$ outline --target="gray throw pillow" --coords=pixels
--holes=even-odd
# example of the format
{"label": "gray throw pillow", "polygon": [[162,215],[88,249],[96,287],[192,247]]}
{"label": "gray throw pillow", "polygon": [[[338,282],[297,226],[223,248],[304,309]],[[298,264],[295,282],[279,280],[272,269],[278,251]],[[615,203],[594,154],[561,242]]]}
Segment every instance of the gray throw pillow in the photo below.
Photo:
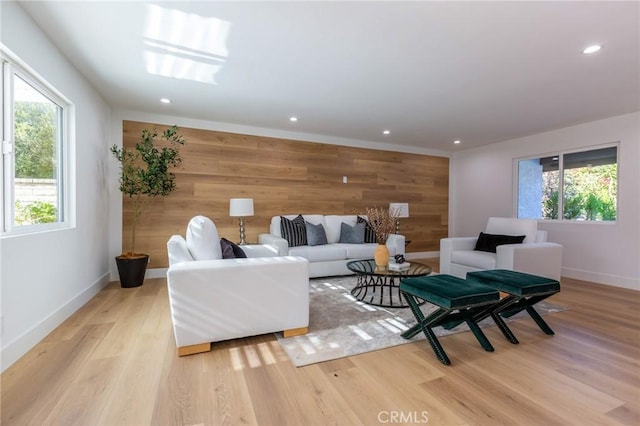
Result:
{"label": "gray throw pillow", "polygon": [[305,221],[306,232],[307,236],[307,241],[309,246],[324,245],[328,244],[325,230],[322,224],[315,225]]}
{"label": "gray throw pillow", "polygon": [[346,243],[359,244],[364,243],[365,223],[356,223],[353,227],[343,222],[341,225],[341,230],[339,242],[342,243]]}

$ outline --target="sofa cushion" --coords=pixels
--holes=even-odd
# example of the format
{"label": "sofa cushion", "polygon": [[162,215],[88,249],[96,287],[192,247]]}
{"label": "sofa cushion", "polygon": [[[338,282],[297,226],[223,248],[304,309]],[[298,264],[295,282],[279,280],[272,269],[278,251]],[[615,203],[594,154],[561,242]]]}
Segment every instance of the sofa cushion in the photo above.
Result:
{"label": "sofa cushion", "polygon": [[373,258],[375,250],[377,244],[366,243],[358,244],[350,244],[338,243],[338,245],[344,249],[346,253],[346,258],[351,260],[352,259],[368,259]]}
{"label": "sofa cushion", "polygon": [[459,264],[480,269],[496,269],[496,254],[487,252],[471,250],[461,250],[451,252],[451,263]]}
{"label": "sofa cushion", "polygon": [[289,253],[290,256],[299,256],[304,258],[311,262],[317,262],[341,260],[346,259],[346,250],[338,244],[326,244],[328,245],[312,246],[299,246],[290,248]]}
{"label": "sofa cushion", "polygon": [[364,242],[367,243],[377,243],[375,232],[367,219],[360,216],[358,216],[357,219],[357,223],[364,223],[365,225],[365,229]]}
{"label": "sofa cushion", "polygon": [[509,235],[489,234],[480,232],[478,239],[475,246],[474,250],[479,251],[483,251],[487,252],[496,253],[496,247],[500,245],[507,244],[517,244],[522,243],[526,236],[524,235],[515,236]]}
{"label": "sofa cushion", "polygon": [[225,238],[220,238],[220,242],[222,253],[222,259],[243,258],[247,258],[247,256],[243,250],[236,244],[230,241]]}
{"label": "sofa cushion", "polygon": [[190,221],[187,228],[186,239],[187,246],[189,251],[195,260],[210,260],[222,258],[222,252],[219,241],[220,241],[216,226],[210,219],[204,216],[195,216]]}
{"label": "sofa cushion", "polygon": [[321,223],[316,225],[305,221],[306,232],[308,245],[311,246],[323,245],[327,244],[327,239],[324,227]]}
{"label": "sofa cushion", "polygon": [[363,223],[357,223],[352,226],[342,222],[341,227],[341,231],[339,241],[341,243],[360,244],[364,243],[364,229],[365,227]]}
{"label": "sofa cushion", "polygon": [[305,221],[301,214],[292,220],[288,219],[285,217],[281,216],[281,237],[287,240],[289,247],[293,247],[307,245],[307,239]]}

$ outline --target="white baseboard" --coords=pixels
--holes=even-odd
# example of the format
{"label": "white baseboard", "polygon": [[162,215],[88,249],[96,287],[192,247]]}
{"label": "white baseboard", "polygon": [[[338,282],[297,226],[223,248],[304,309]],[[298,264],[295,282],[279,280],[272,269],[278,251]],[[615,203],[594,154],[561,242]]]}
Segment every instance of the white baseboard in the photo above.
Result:
{"label": "white baseboard", "polygon": [[85,304],[109,283],[110,274],[107,272],[89,287],[74,297],[64,305],[34,326],[8,344],[0,351],[0,372],[3,372],[31,349],[57,327],[73,314],[77,310]]}
{"label": "white baseboard", "polygon": [[161,278],[165,278],[168,268],[153,268],[151,269],[147,269],[145,276],[145,279]]}
{"label": "white baseboard", "polygon": [[440,253],[439,251],[434,251],[432,252],[417,252],[405,253],[405,258],[408,260],[412,259],[429,258],[435,258],[439,257]]}
{"label": "white baseboard", "polygon": [[591,271],[587,271],[570,268],[562,268],[562,276],[564,277],[587,281],[593,282],[601,284],[630,289],[640,291],[640,279],[636,278],[619,276],[610,274],[604,274]]}

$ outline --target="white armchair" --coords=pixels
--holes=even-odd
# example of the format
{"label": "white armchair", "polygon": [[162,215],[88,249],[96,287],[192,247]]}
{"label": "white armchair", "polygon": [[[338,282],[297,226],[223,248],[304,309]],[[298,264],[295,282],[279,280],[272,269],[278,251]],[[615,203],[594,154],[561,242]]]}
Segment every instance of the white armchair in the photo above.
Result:
{"label": "white armchair", "polygon": [[196,216],[189,223],[186,239],[179,235],[173,235],[167,243],[170,264],[167,274],[167,280],[173,327],[179,356],[209,351],[213,342],[280,331],[290,335],[306,333],[309,321],[309,283],[308,260],[299,257],[289,256],[278,256],[277,248],[267,245],[241,245],[248,258],[223,259],[216,227],[211,220],[203,216]]}
{"label": "white armchair", "polygon": [[562,245],[555,243],[547,242],[547,231],[537,230],[537,221],[532,219],[521,219],[492,217],[488,219],[485,233],[503,235],[525,235],[524,241],[520,244],[511,244],[497,245],[495,253],[474,250],[478,237],[448,238],[442,239],[440,243],[440,273],[453,275],[464,279],[467,272],[495,269],[504,269],[518,271],[560,280],[562,264]]}

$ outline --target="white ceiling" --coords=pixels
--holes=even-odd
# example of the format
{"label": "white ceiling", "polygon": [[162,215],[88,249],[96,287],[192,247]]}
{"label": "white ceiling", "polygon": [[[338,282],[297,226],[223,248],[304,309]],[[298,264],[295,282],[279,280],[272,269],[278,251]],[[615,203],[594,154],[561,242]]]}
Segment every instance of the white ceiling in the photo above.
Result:
{"label": "white ceiling", "polygon": [[[113,107],[228,123],[443,150],[463,149],[640,110],[640,2],[182,2],[54,2],[21,2],[27,12]],[[581,53],[584,47],[601,42],[603,49],[590,57]],[[172,99],[170,106],[159,103],[161,96]],[[300,118],[295,124],[288,120],[292,114]],[[452,145],[455,138],[463,141],[459,146]]]}

